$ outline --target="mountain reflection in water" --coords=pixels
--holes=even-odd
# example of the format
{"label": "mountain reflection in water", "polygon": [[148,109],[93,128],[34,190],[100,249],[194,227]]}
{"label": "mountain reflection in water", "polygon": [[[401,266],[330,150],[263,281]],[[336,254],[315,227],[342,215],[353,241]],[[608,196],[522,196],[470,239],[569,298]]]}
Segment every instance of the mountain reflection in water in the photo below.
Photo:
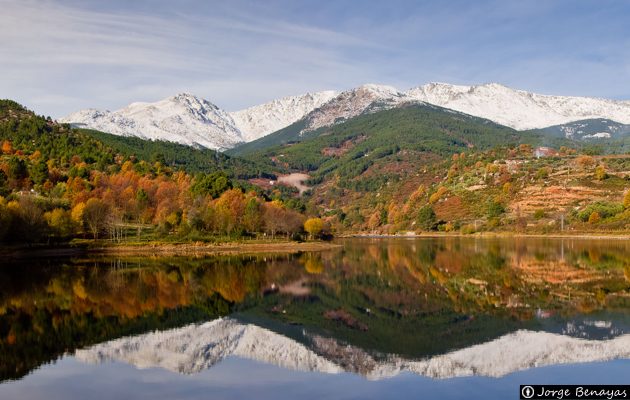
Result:
{"label": "mountain reflection in water", "polygon": [[496,376],[537,365],[628,358],[630,266],[630,245],[624,240],[443,238],[437,239],[351,239],[342,241],[344,247],[319,253],[197,257],[86,258],[6,261],[0,267],[0,379],[18,379],[43,364],[75,351],[79,360],[122,360],[141,367],[158,366],[180,372],[191,372],[210,367],[227,356],[236,355],[299,370],[331,372],[348,371],[374,379],[395,375],[404,371],[432,377],[449,377],[475,374]]}
{"label": "mountain reflection in water", "polygon": [[140,368],[160,367],[176,372],[189,374],[198,372],[211,367],[227,357],[236,356],[294,370],[327,373],[351,372],[363,375],[369,379],[379,379],[391,377],[403,372],[409,372],[434,378],[449,378],[476,375],[498,377],[524,369],[549,365],[612,360],[630,357],[630,335],[623,335],[609,340],[587,340],[551,333],[520,330],[491,341],[441,355],[418,360],[410,360],[391,354],[379,361],[361,348],[339,343],[334,339],[307,335],[303,338],[311,342],[308,346],[264,328],[251,324],[243,324],[228,317],[201,324],[195,324],[176,329],[119,339],[75,352],[79,360],[92,363],[108,361],[122,361]]}

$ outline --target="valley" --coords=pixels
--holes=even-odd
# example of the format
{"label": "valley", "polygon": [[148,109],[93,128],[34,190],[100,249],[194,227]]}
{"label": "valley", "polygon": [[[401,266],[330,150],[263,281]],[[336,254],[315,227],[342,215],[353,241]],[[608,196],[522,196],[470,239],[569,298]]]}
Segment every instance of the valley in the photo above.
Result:
{"label": "valley", "polygon": [[[519,130],[494,122],[499,119],[491,106],[495,98],[518,103],[524,94],[498,85],[483,85],[464,91],[462,87],[430,84],[408,92],[399,92],[394,87],[367,85],[338,94],[332,91],[285,98],[235,114],[235,119],[211,103],[184,94],[153,104],[137,102],[115,114],[97,114],[109,133],[87,128],[91,123],[62,124],[39,116],[11,101],[3,102],[0,169],[1,216],[6,220],[3,237],[18,243],[29,235],[17,232],[25,221],[36,242],[77,242],[109,238],[110,243],[169,245],[180,243],[286,240],[314,237],[302,226],[308,218],[318,219],[318,237],[360,234],[527,234],[598,235],[627,233],[630,228],[630,134],[625,125],[601,117],[627,106],[617,101],[611,109],[603,112],[601,100],[568,98],[561,104],[579,104],[572,117],[566,108],[556,107],[553,112],[566,118],[599,117],[540,129]],[[492,115],[493,121],[417,100],[421,98],[450,106],[454,98],[489,104],[485,111],[473,110],[476,114]],[[527,95],[539,107],[551,107],[559,98]],[[82,211],[88,203],[94,208],[92,221]],[[541,112],[525,108],[535,122]],[[125,131],[112,126],[124,119]],[[179,132],[186,132],[186,139],[178,140]],[[220,117],[226,124],[212,122]],[[34,216],[25,211],[34,207]]]}

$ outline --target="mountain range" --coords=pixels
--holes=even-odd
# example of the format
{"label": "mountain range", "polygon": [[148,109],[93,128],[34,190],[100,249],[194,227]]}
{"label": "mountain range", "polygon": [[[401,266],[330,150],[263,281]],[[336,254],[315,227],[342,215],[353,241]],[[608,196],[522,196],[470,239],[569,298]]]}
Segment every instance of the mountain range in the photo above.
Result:
{"label": "mountain range", "polygon": [[[485,119],[518,130],[539,129],[583,121],[586,134],[573,137],[590,139],[607,138],[606,131],[592,133],[591,123],[601,125],[597,120],[611,120],[608,126],[630,124],[630,101],[623,101],[592,98],[543,95],[513,89],[494,83],[472,86],[455,85],[443,83],[431,83],[402,92],[391,86],[368,84],[339,93],[334,91],[325,91],[281,98],[264,104],[233,112],[225,111],[209,101],[184,93],[153,103],[135,103],[116,111],[90,109],[82,110],[64,117],[59,121],[123,136],[135,136],[146,139],[171,141],[192,146],[224,150],[259,139],[293,124],[298,124],[302,133],[333,125],[363,114],[394,108],[411,103],[427,103]],[[560,129],[566,131],[565,136],[571,138],[571,127]],[[620,128],[615,131],[624,133],[628,130]]]}

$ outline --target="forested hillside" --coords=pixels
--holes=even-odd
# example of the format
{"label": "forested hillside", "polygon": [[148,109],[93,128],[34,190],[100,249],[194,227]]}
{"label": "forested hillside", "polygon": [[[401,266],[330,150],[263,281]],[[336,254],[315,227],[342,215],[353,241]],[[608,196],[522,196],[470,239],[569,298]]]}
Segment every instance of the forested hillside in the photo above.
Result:
{"label": "forested hillside", "polygon": [[221,237],[299,235],[302,230],[304,204],[287,196],[287,190],[263,190],[248,183],[245,178],[273,177],[272,173],[253,162],[236,159],[208,150],[200,150],[171,143],[143,141],[135,138],[118,137],[94,131],[78,130],[39,116],[10,100],[2,100],[0,107],[0,242],[36,243],[67,240],[77,237],[96,239],[106,237],[119,241],[130,235],[138,239],[149,237],[189,240],[215,240]]}
{"label": "forested hillside", "polygon": [[629,185],[630,159],[622,154],[605,154],[618,152],[615,147],[596,146],[589,142],[578,142],[542,131],[519,132],[485,120],[433,106],[412,105],[360,116],[332,127],[318,130],[301,136],[288,128],[270,136],[281,141],[273,146],[255,150],[250,146],[241,148],[247,159],[270,163],[279,170],[308,172],[312,187],[306,202],[319,210],[338,231],[393,233],[405,231],[509,231],[536,232],[609,230],[616,231],[628,229],[628,213],[622,204]]}

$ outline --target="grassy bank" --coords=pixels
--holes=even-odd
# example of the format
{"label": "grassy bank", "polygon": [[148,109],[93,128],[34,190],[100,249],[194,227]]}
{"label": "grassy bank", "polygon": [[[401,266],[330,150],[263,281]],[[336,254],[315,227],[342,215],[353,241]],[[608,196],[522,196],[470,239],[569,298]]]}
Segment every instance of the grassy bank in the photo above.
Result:
{"label": "grassy bank", "polygon": [[122,244],[106,243],[94,243],[89,248],[89,253],[120,255],[140,254],[155,255],[195,255],[218,254],[237,254],[260,253],[293,253],[305,251],[320,251],[340,247],[340,245],[329,242],[260,241],[251,240],[249,241],[242,241],[218,243],[205,243],[201,242],[185,243],[167,243],[161,242],[143,243],[126,243]]}
{"label": "grassy bank", "polygon": [[46,257],[69,257],[90,254],[125,255],[157,255],[162,256],[183,255],[237,254],[272,253],[293,253],[307,251],[323,251],[341,246],[330,242],[317,241],[307,242],[299,242],[283,240],[250,240],[214,243],[199,242],[131,241],[117,243],[106,240],[86,240],[82,239],[63,244],[49,245],[34,245],[30,246],[18,245],[0,247],[0,255],[5,261],[13,258]]}

